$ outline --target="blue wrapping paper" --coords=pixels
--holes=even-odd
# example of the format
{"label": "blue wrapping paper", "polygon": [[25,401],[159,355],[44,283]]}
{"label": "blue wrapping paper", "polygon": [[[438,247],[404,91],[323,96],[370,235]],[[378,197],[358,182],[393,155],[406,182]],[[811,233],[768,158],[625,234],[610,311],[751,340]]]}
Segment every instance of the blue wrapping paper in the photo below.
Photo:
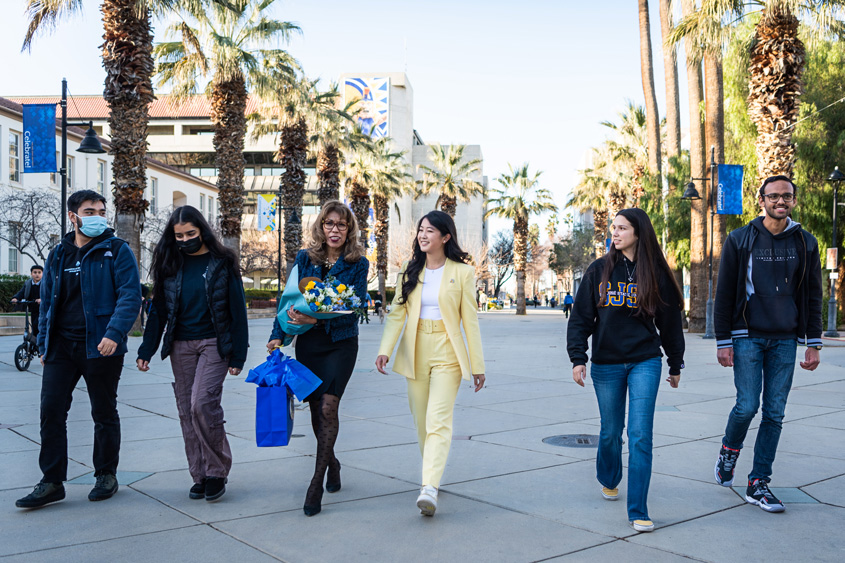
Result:
{"label": "blue wrapping paper", "polygon": [[354,311],[349,311],[326,313],[322,313],[312,312],[299,289],[299,284],[294,282],[294,280],[299,280],[298,265],[295,265],[288,276],[289,283],[286,283],[285,287],[280,299],[277,315],[277,319],[284,333],[288,335],[299,335],[305,333],[314,326],[310,324],[301,325],[291,324],[287,312],[292,305],[294,310],[320,320],[327,320],[348,314],[352,314]]}
{"label": "blue wrapping paper", "polygon": [[301,401],[303,400],[321,385],[322,381],[312,372],[299,362],[276,349],[269,355],[264,363],[250,370],[245,382],[254,383],[261,387],[286,387]]}

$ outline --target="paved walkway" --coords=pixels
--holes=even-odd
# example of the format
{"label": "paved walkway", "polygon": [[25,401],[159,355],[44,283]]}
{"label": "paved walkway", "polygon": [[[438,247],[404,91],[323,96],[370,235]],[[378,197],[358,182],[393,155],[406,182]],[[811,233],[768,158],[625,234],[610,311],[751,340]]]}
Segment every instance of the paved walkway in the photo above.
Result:
{"label": "paved walkway", "polygon": [[[784,514],[768,514],[744,502],[739,493],[713,483],[713,466],[733,394],[731,372],[716,365],[713,342],[690,336],[681,388],[661,387],[655,426],[654,470],[648,507],[658,529],[652,534],[637,534],[627,526],[624,479],[619,503],[603,501],[594,474],[595,448],[563,448],[543,443],[545,437],[566,434],[598,434],[599,419],[593,390],[576,387],[565,352],[565,319],[559,310],[532,310],[521,319],[508,311],[481,314],[489,387],[474,395],[465,383],[459,393],[453,446],[436,517],[422,518],[414,506],[421,467],[402,377],[379,375],[372,367],[381,330],[378,322],[362,327],[358,366],[341,405],[342,426],[337,448],[343,467],[343,490],[325,495],[323,513],[305,518],[301,507],[313,468],[315,445],[306,412],[297,412],[296,438],[285,448],[256,448],[253,441],[254,387],[241,377],[227,379],[223,400],[235,463],[225,497],[217,504],[188,500],[189,479],[171,385],[170,365],[156,360],[146,375],[127,362],[119,393],[123,433],[119,493],[111,500],[91,504],[86,497],[91,485],[92,426],[85,390],[76,390],[69,420],[70,480],[65,501],[35,511],[15,510],[13,501],[28,492],[40,476],[37,468],[40,365],[20,374],[12,365],[12,351],[21,337],[0,337],[0,557],[10,561],[158,562],[163,561],[379,561],[652,561],[845,561],[845,368],[845,347],[823,350],[821,367],[813,374],[797,368],[772,486],[788,505]],[[252,343],[248,365],[261,363],[270,320],[251,320]],[[739,459],[738,481],[751,469],[750,447]]]}

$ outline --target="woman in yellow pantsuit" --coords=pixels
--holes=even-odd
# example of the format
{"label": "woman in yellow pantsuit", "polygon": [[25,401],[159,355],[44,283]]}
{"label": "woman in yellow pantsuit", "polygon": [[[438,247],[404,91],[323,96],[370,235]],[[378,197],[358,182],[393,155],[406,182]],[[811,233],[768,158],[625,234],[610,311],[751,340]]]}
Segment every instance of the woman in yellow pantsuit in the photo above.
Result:
{"label": "woman in yellow pantsuit", "polygon": [[[434,210],[421,219],[413,248],[413,256],[400,272],[391,311],[388,316],[375,366],[383,373],[398,340],[399,346],[392,369],[407,378],[410,409],[414,419],[423,460],[421,491],[416,505],[424,516],[433,516],[437,507],[438,490],[451,443],[454,405],[461,379],[472,379],[477,393],[485,384],[485,372],[475,296],[474,268],[466,263],[469,257],[458,245],[455,224],[449,214]],[[460,328],[462,323],[466,336],[466,345]]]}

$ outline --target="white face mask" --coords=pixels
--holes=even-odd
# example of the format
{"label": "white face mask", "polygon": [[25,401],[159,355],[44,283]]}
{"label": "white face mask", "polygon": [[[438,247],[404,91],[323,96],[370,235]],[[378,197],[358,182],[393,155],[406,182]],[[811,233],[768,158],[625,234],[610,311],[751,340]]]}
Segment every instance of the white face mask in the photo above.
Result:
{"label": "white face mask", "polygon": [[108,227],[106,218],[98,215],[96,216],[87,216],[84,218],[75,213],[73,214],[77,216],[77,223],[79,230],[82,234],[90,238],[95,238],[103,233],[106,229]]}

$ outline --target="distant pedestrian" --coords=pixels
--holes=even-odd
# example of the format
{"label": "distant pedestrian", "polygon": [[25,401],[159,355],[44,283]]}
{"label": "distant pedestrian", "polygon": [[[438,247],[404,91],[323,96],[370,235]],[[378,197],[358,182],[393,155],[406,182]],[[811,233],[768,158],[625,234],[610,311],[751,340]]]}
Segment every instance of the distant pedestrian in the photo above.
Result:
{"label": "distant pedestrian", "polygon": [[535,294],[533,298],[533,304],[536,309],[538,307],[540,302],[538,296]]}
{"label": "distant pedestrian", "polygon": [[563,308],[567,319],[569,316],[573,306],[574,300],[571,294],[567,290],[563,303]]}
{"label": "distant pedestrian", "polygon": [[[449,215],[440,211],[431,211],[419,223],[410,261],[402,267],[397,282],[393,306],[384,331],[375,364],[379,371],[386,374],[385,368],[399,341],[392,370],[408,378],[409,402],[417,433],[422,459],[422,485],[416,504],[424,516],[433,516],[438,506],[438,491],[451,444],[455,401],[462,378],[468,380],[472,377],[476,393],[485,385],[485,371],[476,306],[474,268],[467,263],[469,256],[459,247],[454,221]],[[466,335],[469,351],[461,333],[461,324]]]}
{"label": "distant pedestrian", "polygon": [[549,299],[548,295],[546,295],[544,296],[545,306],[548,307],[549,305]]}
{"label": "distant pedestrian", "polygon": [[11,300],[12,304],[22,300],[27,301],[25,306],[29,309],[31,322],[30,327],[32,337],[37,339],[41,299],[40,295],[41,291],[41,283],[43,275],[43,267],[40,265],[32,265],[30,272],[31,278],[25,282],[23,287],[15,294]]}
{"label": "distant pedestrian", "polygon": [[787,176],[772,176],[764,181],[758,192],[758,203],[763,213],[744,227],[732,231],[724,244],[715,303],[715,324],[718,362],[725,367],[733,367],[736,402],[729,416],[715,470],[717,484],[729,487],[733,484],[735,467],[749,427],[759,407],[762,392],[762,419],[756,436],[753,465],[748,477],[745,500],[769,512],[782,512],[785,506],[768,488],[782,427],[786,403],[792,385],[798,341],[807,346],[801,368],[812,371],[820,364],[819,352],[822,347],[822,285],[818,241],[789,216],[797,201],[797,188]]}
{"label": "distant pedestrian", "polygon": [[483,291],[480,296],[480,310],[484,312],[485,311],[487,311],[488,305],[488,296]]}
{"label": "distant pedestrian", "polygon": [[377,296],[374,302],[374,313],[379,319],[381,324],[384,320],[384,310],[382,304],[381,296]]}
{"label": "distant pedestrian", "polygon": [[39,462],[43,477],[30,494],[16,501],[16,507],[33,508],[64,499],[68,465],[67,418],[77,381],[84,377],[94,423],[93,465],[96,482],[87,499],[93,501],[106,500],[119,490],[116,477],[121,437],[117,401],[117,389],[127,348],[127,336],[138,316],[141,302],[140,283],[136,258],[126,242],[114,236],[114,231],[107,227],[105,197],[91,190],[80,190],[71,195],[67,202],[69,221],[74,227],[49,254],[42,283],[38,344],[44,366],[41,385],[40,428],[41,444]]}
{"label": "distant pedestrian", "polygon": [[149,362],[161,343],[161,360],[169,356],[174,376],[174,390],[190,473],[194,483],[188,493],[189,498],[216,502],[223,496],[233,460],[224,425],[224,412],[221,404],[223,383],[227,375],[241,374],[247,356],[248,328],[243,285],[235,254],[218,240],[202,213],[192,206],[182,206],[174,210],[154,251],[151,268],[154,285],[153,304],[136,362],[138,370],[149,371]]}
{"label": "distant pedestrian", "polygon": [[592,335],[591,374],[600,412],[601,428],[596,463],[597,476],[604,499],[616,500],[623,471],[622,456],[622,432],[625,425],[626,394],[628,399],[628,470],[627,511],[630,524],[637,532],[648,532],[655,529],[646,505],[651,474],[653,421],[657,394],[661,376],[661,347],[667,353],[669,369],[668,383],[675,389],[679,383],[685,347],[682,325],[683,298],[662,252],[648,215],[642,209],[624,209],[617,214],[612,223],[612,244],[608,254],[589,265],[576,297],[573,314],[568,324],[567,347],[573,366],[573,378],[578,385],[585,386],[588,340]]}
{"label": "distant pedestrian", "polygon": [[549,302],[552,309],[556,308],[557,301],[556,300],[554,296],[550,299],[550,301]]}

